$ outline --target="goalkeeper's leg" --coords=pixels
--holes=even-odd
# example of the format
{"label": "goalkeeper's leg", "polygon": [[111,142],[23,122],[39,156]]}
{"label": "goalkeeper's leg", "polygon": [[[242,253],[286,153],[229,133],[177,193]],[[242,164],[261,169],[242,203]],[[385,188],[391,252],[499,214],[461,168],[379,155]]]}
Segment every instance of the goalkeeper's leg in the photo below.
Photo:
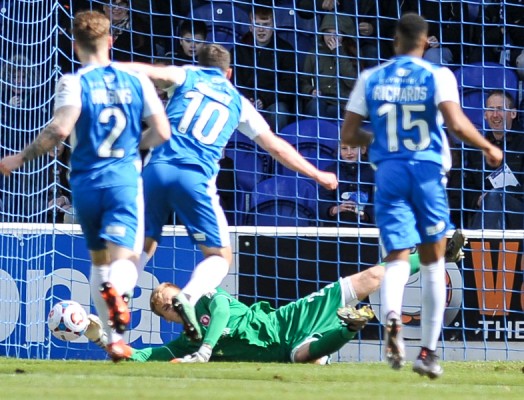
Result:
{"label": "goalkeeper's leg", "polygon": [[[374,292],[379,289],[385,272],[384,264],[382,263],[369,268],[363,271],[346,277],[342,279],[341,286],[343,291],[344,301],[345,305],[354,306]],[[409,259],[410,267],[410,276],[418,272],[420,268],[420,263],[418,254],[416,253],[411,255]]]}

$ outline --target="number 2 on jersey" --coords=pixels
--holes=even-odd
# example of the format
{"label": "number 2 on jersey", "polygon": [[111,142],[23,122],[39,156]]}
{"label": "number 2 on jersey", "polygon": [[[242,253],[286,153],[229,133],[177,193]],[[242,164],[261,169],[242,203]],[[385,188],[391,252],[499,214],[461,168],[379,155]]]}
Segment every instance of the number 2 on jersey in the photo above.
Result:
{"label": "number 2 on jersey", "polygon": [[104,158],[112,157],[117,158],[123,158],[125,154],[125,149],[112,149],[115,142],[124,130],[127,124],[127,120],[122,110],[116,107],[108,107],[103,109],[99,115],[98,120],[99,124],[108,124],[113,116],[114,120],[114,125],[109,134],[104,140],[98,148],[97,153],[99,157]]}
{"label": "number 2 on jersey", "polygon": [[[428,124],[424,119],[418,118],[413,118],[412,113],[424,113],[427,107],[423,104],[417,104],[413,105],[405,104],[400,106],[401,110],[402,128],[405,132],[417,127],[419,131],[420,140],[417,142],[409,138],[403,139],[402,143],[408,150],[415,151],[425,150],[429,146],[431,141]],[[398,124],[397,105],[390,103],[386,103],[379,107],[377,111],[379,116],[386,116],[386,128],[388,147],[388,151],[395,152],[399,150],[399,139],[397,130]]]}

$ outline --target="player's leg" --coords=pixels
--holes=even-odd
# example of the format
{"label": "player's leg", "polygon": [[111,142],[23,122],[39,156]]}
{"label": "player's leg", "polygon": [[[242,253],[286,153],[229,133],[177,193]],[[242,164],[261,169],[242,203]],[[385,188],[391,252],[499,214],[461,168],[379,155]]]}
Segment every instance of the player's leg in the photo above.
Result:
{"label": "player's leg", "polygon": [[111,327],[110,316],[110,311],[105,301],[100,292],[100,288],[104,283],[109,281],[111,258],[105,241],[101,236],[102,224],[104,207],[97,207],[94,205],[103,205],[104,197],[103,190],[94,190],[88,187],[83,188],[73,187],[73,196],[74,206],[90,253],[90,257],[92,262],[89,281],[90,279],[91,298],[97,312],[101,319],[103,328],[109,338],[114,332]]}
{"label": "player's leg", "polygon": [[[194,315],[194,305],[203,295],[215,289],[220,284],[227,274],[232,260],[232,255],[228,225],[224,212],[221,206],[215,183],[216,177],[209,178],[205,176],[199,168],[189,166],[183,169],[176,183],[177,196],[172,203],[178,217],[184,224],[194,244],[198,245],[205,258],[197,264],[188,283],[183,287],[181,292],[176,299],[179,303],[179,312],[186,314],[188,320],[196,322]],[[194,327],[199,330],[198,323]]]}
{"label": "player's leg", "polygon": [[347,306],[337,310],[337,316],[343,324],[320,335],[316,335],[307,339],[292,350],[291,355],[291,361],[297,363],[307,363],[311,362],[321,364],[325,364],[330,355],[338,351],[346,344],[355,337],[356,333],[363,329],[370,320],[375,317],[371,307],[367,306],[357,309],[351,306]]}
{"label": "player's leg", "polygon": [[430,163],[420,163],[416,172],[424,179],[425,185],[414,185],[413,191],[416,197],[425,200],[416,203],[416,216],[422,243],[419,247],[419,252],[421,263],[421,285],[422,289],[421,298],[422,302],[421,306],[421,342],[422,348],[418,358],[412,368],[420,374],[435,378],[442,374],[442,369],[438,364],[435,353],[440,335],[446,301],[446,279],[445,270],[446,232],[451,226],[444,177],[439,167]]}
{"label": "player's leg", "polygon": [[401,330],[401,313],[404,288],[409,278],[410,270],[409,260],[410,249],[421,241],[416,226],[415,217],[409,203],[406,199],[410,198],[410,190],[412,183],[410,167],[403,163],[385,161],[380,164],[376,173],[376,184],[375,203],[376,221],[380,231],[380,239],[385,251],[385,272],[381,287],[381,306],[382,316],[386,324],[385,328],[386,358],[392,368],[399,369],[404,365],[405,353]]}
{"label": "player's leg", "polygon": [[[385,272],[385,263],[381,263],[358,273],[345,277],[341,279],[341,286],[343,291],[344,305],[354,306],[366,298],[380,288]],[[414,253],[409,256],[410,276],[420,271],[420,262],[418,253]]]}
{"label": "player's leg", "polygon": [[100,293],[106,304],[109,312],[109,321],[112,328],[109,337],[108,351],[112,359],[116,362],[129,357],[132,349],[123,341],[123,334],[130,323],[130,312],[128,308],[128,302],[134,290],[138,279],[137,266],[139,255],[143,248],[144,236],[144,213],[142,187],[141,178],[135,186],[131,185],[105,189],[103,198],[104,212],[101,220],[100,237],[105,241],[110,260],[109,267],[109,275],[107,281],[101,283]]}
{"label": "player's leg", "polygon": [[148,164],[143,171],[145,218],[145,232],[144,247],[137,266],[138,275],[140,275],[148,262],[154,254],[160,241],[163,227],[167,222],[170,216],[174,211],[171,205],[171,197],[177,195],[171,189],[174,185],[176,174],[176,167],[166,164]]}
{"label": "player's leg", "polygon": [[422,292],[421,323],[422,335],[421,344],[422,348],[417,359],[413,365],[413,370],[421,375],[425,375],[433,379],[441,375],[443,371],[441,367],[438,363],[438,358],[436,354],[437,343],[440,336],[446,301],[446,285],[445,262],[442,256],[445,250],[446,244],[446,238],[442,238],[439,242],[435,243],[420,245],[421,263],[421,280]]}

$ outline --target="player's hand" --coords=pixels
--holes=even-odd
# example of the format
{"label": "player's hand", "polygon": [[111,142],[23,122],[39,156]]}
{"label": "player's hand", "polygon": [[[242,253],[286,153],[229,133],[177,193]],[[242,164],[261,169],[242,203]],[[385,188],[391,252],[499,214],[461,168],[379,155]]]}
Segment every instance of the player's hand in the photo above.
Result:
{"label": "player's hand", "polygon": [[3,175],[8,176],[10,175],[12,171],[17,169],[21,167],[23,164],[23,159],[20,153],[14,155],[8,156],[0,160],[0,171]]}
{"label": "player's hand", "polygon": [[338,186],[338,180],[335,174],[328,172],[320,171],[318,177],[315,179],[318,184],[329,190],[335,190]]}
{"label": "player's hand", "polygon": [[485,157],[488,164],[492,167],[498,167],[501,163],[503,159],[503,155],[502,150],[495,146],[491,146],[484,150],[483,149],[483,153]]}
{"label": "player's hand", "polygon": [[176,358],[171,361],[173,363],[204,363],[209,361],[212,354],[212,349],[208,344],[203,344],[198,351],[192,354],[187,355],[182,358]]}

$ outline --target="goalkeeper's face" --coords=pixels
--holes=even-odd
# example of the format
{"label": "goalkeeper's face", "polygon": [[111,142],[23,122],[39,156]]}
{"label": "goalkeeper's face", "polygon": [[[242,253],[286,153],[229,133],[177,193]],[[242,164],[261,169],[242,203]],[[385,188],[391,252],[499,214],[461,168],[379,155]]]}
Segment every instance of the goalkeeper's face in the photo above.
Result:
{"label": "goalkeeper's face", "polygon": [[154,303],[155,305],[155,311],[159,314],[167,321],[177,323],[183,323],[182,319],[177,312],[173,309],[172,302],[172,298],[178,294],[180,290],[175,288],[169,287],[164,287],[156,298]]}

